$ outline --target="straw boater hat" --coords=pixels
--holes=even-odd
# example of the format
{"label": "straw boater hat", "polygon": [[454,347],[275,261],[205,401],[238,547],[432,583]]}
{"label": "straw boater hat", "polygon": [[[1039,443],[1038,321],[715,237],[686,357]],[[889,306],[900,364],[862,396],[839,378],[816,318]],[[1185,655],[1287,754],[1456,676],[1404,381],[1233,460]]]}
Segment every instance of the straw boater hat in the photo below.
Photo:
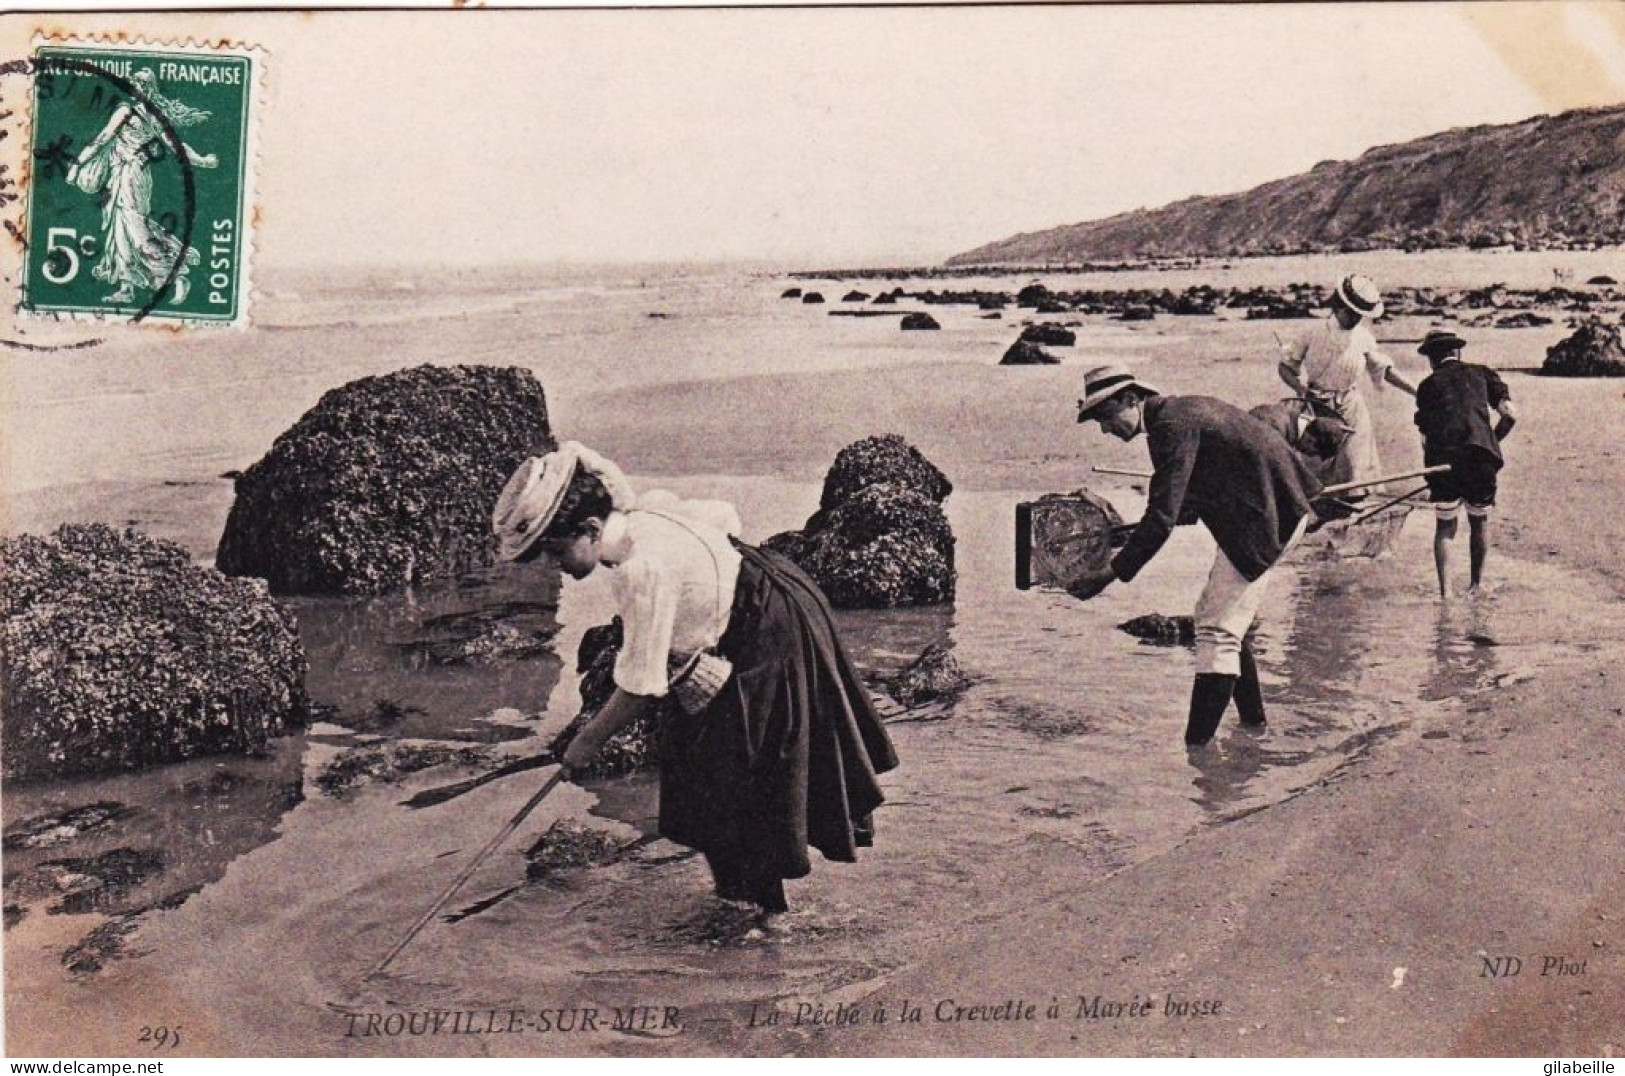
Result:
{"label": "straw boater hat", "polygon": [[1085,374],[1084,387],[1084,397],[1078,401],[1078,422],[1084,422],[1090,418],[1090,412],[1103,402],[1130,386],[1137,387],[1154,394],[1161,395],[1160,391],[1138,378],[1125,366],[1118,364],[1109,364],[1092,369]]}
{"label": "straw boater hat", "polygon": [[632,507],[636,498],[623,473],[614,463],[577,442],[568,441],[555,452],[525,460],[513,473],[501,493],[492,514],[492,529],[499,539],[499,556],[504,560],[517,560],[529,550],[548,528],[557,512],[578,466],[601,481],[611,498],[613,508],[624,511]]}
{"label": "straw boater hat", "polygon": [[1371,278],[1358,274],[1353,274],[1344,277],[1339,283],[1336,290],[1336,296],[1347,307],[1363,317],[1376,318],[1383,316],[1384,308],[1379,290]]}
{"label": "straw boater hat", "polygon": [[1418,349],[1419,353],[1429,357],[1452,351],[1459,351],[1465,347],[1465,340],[1453,331],[1445,330],[1431,330],[1427,334]]}

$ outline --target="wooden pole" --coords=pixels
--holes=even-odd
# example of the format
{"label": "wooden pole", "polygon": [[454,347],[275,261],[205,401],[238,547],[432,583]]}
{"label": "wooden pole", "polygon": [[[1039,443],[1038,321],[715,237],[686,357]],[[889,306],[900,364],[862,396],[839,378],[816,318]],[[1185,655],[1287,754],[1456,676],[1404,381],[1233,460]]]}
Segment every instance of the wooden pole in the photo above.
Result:
{"label": "wooden pole", "polygon": [[531,812],[564,778],[565,772],[562,766],[521,808],[458,875],[406,934],[376,966],[365,977],[370,980],[381,974],[468,880],[479,866],[511,835]]}
{"label": "wooden pole", "polygon": [[1151,472],[1105,467],[1096,465],[1091,468],[1094,473],[1124,476],[1146,479],[1154,477]]}
{"label": "wooden pole", "polygon": [[1361,513],[1350,521],[1350,526],[1357,525],[1378,514],[1411,499],[1427,490],[1429,486],[1423,485],[1385,503]]}

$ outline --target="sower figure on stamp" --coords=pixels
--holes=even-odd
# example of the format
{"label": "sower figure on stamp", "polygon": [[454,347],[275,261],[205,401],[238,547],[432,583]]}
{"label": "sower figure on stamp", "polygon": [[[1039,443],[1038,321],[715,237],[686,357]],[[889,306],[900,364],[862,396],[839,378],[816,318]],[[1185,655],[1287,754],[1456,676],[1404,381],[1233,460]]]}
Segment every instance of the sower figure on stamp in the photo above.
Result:
{"label": "sower figure on stamp", "polygon": [[1342,421],[1351,431],[1332,468],[1320,477],[1328,484],[1368,480],[1382,474],[1371,415],[1360,382],[1365,373],[1375,391],[1389,384],[1414,397],[1416,388],[1395,370],[1392,359],[1381,352],[1367,322],[1383,314],[1380,292],[1369,278],[1357,274],[1344,277],[1333,292],[1330,315],[1319,325],[1284,347],[1285,357],[1277,369],[1282,380],[1306,399],[1317,414]]}
{"label": "sower figure on stamp", "polygon": [[1144,516],[1109,566],[1081,577],[1069,590],[1079,598],[1091,598],[1116,579],[1128,583],[1159,550],[1177,524],[1203,522],[1218,544],[1211,572],[1195,609],[1196,665],[1184,742],[1194,748],[1210,741],[1233,697],[1243,726],[1264,729],[1266,716],[1256,662],[1248,636],[1276,565],[1304,535],[1312,516],[1311,503],[1322,486],[1286,440],[1264,422],[1223,401],[1203,396],[1164,396],[1120,365],[1092,369],[1085,377],[1085,396],[1079,401],[1078,422],[1096,421],[1104,431],[1127,442],[1145,433],[1154,470]]}
{"label": "sower figure on stamp", "polygon": [[754,904],[767,917],[787,910],[783,881],[810,873],[809,844],[830,860],[855,862],[857,847],[871,843],[871,815],[884,799],[875,776],[898,765],[892,745],[837,635],[829,606],[816,585],[789,561],[738,541],[739,516],[724,502],[686,502],[660,490],[636,497],[619,467],[573,441],[547,456],[529,460],[516,471],[502,493],[492,519],[505,560],[525,561],[546,554],[578,581],[602,566],[608,576],[622,617],[624,641],[614,668],[615,692],[568,745],[562,762],[574,771],[590,762],[608,738],[647,711],[655,699],[674,692],[685,711],[660,731],[660,835],[704,852],[720,898]]}
{"label": "sower figure on stamp", "polygon": [[[1433,371],[1417,388],[1415,421],[1423,437],[1425,465],[1450,464],[1451,471],[1426,478],[1436,515],[1435,562],[1441,597],[1449,597],[1451,548],[1464,502],[1469,522],[1470,588],[1480,587],[1489,545],[1489,515],[1496,498],[1498,473],[1504,463],[1500,445],[1516,423],[1516,412],[1504,381],[1490,368],[1461,361],[1465,341],[1452,331],[1430,330],[1418,350],[1429,359]],[[1492,430],[1490,423],[1492,414],[1500,416]]]}
{"label": "sower figure on stamp", "polygon": [[[162,287],[173,273],[173,303],[183,303],[189,291],[189,268],[199,263],[201,255],[163,227],[152,215],[152,164],[168,145],[162,119],[178,130],[207,120],[211,114],[162,95],[153,72],[145,67],[131,78],[139,96],[117,106],[100,134],[83,148],[65,179],[87,194],[106,194],[102,210],[103,252],[92,273],[96,278],[116,286],[105,302],[126,303],[134,301],[136,288],[150,290]],[[214,154],[199,154],[183,141],[178,148],[192,167],[215,168],[218,162]]]}

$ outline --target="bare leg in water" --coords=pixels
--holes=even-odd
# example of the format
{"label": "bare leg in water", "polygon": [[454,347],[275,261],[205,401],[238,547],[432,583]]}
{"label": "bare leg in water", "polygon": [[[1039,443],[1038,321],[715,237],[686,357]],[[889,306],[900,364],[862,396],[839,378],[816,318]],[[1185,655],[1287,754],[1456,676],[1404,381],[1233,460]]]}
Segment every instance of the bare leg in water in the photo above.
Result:
{"label": "bare leg in water", "polygon": [[1451,546],[1456,536],[1458,527],[1456,519],[1437,518],[1436,523],[1436,530],[1434,542],[1434,556],[1438,580],[1439,590],[1441,598],[1448,598],[1452,595],[1449,580],[1451,560]]}
{"label": "bare leg in water", "polygon": [[1487,517],[1469,515],[1470,586],[1472,590],[1477,590],[1480,586],[1489,546],[1489,521]]}

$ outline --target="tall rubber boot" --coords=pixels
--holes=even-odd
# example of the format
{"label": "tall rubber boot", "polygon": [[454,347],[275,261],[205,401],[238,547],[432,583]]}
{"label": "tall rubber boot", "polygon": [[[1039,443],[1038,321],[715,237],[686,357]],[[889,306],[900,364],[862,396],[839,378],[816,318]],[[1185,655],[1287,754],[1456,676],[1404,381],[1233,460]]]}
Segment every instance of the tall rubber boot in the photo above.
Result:
{"label": "tall rubber boot", "polygon": [[1198,673],[1194,679],[1185,740],[1186,746],[1200,746],[1211,740],[1232,697],[1238,677],[1233,675],[1210,673]]}
{"label": "tall rubber boot", "polygon": [[1240,675],[1234,688],[1234,699],[1242,725],[1258,731],[1267,725],[1265,708],[1255,655],[1249,641],[1243,641],[1240,657]]}

